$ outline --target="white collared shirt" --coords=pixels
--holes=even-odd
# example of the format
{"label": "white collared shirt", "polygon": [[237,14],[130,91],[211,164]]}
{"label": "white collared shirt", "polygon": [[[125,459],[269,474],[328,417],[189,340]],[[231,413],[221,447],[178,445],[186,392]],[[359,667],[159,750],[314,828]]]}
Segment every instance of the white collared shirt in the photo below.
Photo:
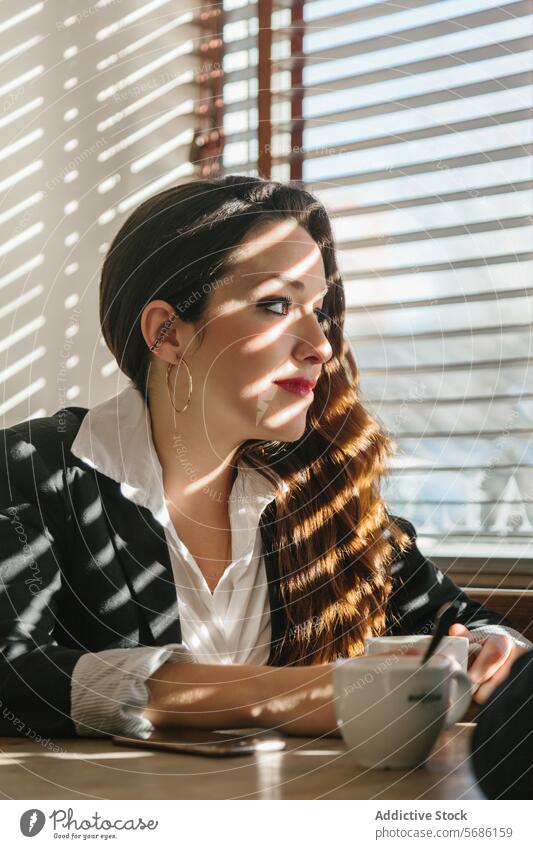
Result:
{"label": "white collared shirt", "polygon": [[[279,490],[257,470],[240,462],[228,502],[232,544],[231,561],[212,593],[197,563],[175,530],[165,503],[162,470],[153,442],[149,410],[140,392],[131,382],[121,393],[94,407],[86,414],[71,448],[72,453],[97,471],[120,483],[123,496],[149,510],[164,528],[176,589],[183,643],[168,646],[113,649],[83,655],[74,668],[72,687],[72,717],[78,734],[94,736],[102,733],[147,735],[154,727],[142,715],[149,695],[144,682],[163,662],[184,660],[202,663],[265,664],[269,656],[271,635],[270,606],[259,522],[263,511]],[[278,475],[279,487],[285,487]]]}

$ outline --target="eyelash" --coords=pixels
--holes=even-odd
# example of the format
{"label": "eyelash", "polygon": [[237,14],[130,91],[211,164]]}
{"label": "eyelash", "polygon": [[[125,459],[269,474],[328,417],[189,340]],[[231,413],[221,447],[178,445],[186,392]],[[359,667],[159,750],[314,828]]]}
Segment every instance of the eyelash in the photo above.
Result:
{"label": "eyelash", "polygon": [[[288,307],[294,303],[293,299],[289,296],[281,296],[276,298],[271,298],[265,301],[261,302],[258,306],[271,312],[272,311],[268,309],[271,304],[283,303]],[[313,311],[321,323],[327,320],[330,317],[325,313],[323,309],[318,308]],[[278,313],[277,315],[286,316],[287,314],[282,314]]]}

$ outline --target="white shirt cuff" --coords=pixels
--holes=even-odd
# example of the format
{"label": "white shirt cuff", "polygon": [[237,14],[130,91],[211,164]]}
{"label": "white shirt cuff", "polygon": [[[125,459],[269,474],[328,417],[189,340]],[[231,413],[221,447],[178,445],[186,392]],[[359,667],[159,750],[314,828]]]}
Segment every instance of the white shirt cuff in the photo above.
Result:
{"label": "white shirt cuff", "polygon": [[71,717],[79,736],[100,736],[118,734],[146,737],[154,730],[153,724],[142,715],[148,701],[149,695],[146,680],[165,662],[197,662],[190,651],[181,644],[170,644],[162,647],[143,647],[111,649],[82,655],[73,669],[71,691]]}
{"label": "white shirt cuff", "polygon": [[503,634],[511,637],[514,643],[520,647],[533,648],[533,643],[520,633],[513,628],[501,625],[493,624],[488,624],[475,628],[469,628],[476,641],[481,641],[494,634]]}

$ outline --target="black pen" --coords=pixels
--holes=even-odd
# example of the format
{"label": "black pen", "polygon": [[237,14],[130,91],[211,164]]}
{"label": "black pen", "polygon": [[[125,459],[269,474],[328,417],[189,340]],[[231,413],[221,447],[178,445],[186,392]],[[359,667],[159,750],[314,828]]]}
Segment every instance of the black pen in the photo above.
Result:
{"label": "black pen", "polygon": [[455,600],[446,603],[439,608],[434,624],[432,638],[421,662],[423,664],[432,656],[443,637],[447,636],[450,626],[456,622],[459,615],[466,606],[466,602]]}

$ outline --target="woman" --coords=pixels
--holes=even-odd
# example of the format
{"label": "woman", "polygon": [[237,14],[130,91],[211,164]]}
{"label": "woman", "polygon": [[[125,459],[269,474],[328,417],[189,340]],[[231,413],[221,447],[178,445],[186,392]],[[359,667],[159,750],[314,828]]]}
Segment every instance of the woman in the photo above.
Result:
{"label": "woman", "polygon": [[73,406],[3,430],[1,601],[0,605],[2,733],[56,735],[148,734],[154,726],[175,725],[212,727],[275,726],[290,733],[337,733],[330,672],[335,658],[361,655],[366,637],[386,633],[429,633],[440,604],[455,597],[464,600],[463,610],[452,630],[484,644],[471,670],[485,698],[496,670],[502,673],[527,644],[502,618],[474,603],[419,553],[411,523],[390,515],[378,489],[393,443],[359,400],[357,365],[343,335],[344,297],[327,211],[311,194],[293,186],[246,177],[232,176],[174,186],[142,203],[117,232],[102,268],[99,315],[104,338],[130,383],[123,392],[90,410]]}

